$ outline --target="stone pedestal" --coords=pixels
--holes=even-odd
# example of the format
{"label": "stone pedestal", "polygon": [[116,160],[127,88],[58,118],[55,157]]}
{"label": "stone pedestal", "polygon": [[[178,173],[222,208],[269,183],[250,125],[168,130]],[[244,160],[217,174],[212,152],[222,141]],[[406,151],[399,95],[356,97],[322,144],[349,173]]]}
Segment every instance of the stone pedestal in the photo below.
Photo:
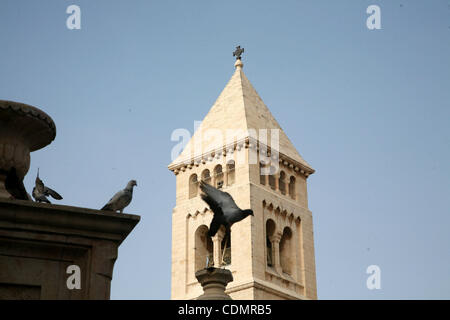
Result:
{"label": "stone pedestal", "polygon": [[[0,199],[0,299],[109,299],[114,264],[117,256],[119,246],[140,220],[140,216],[125,214],[121,214],[74,207],[36,203],[28,201]],[[67,280],[73,273],[67,273],[68,267],[74,265],[79,267],[81,278],[81,289],[68,289]]]}
{"label": "stone pedestal", "polygon": [[229,282],[233,281],[233,277],[230,271],[226,269],[222,269],[211,267],[212,268],[203,269],[196,272],[195,275],[197,279],[202,286],[204,291],[204,294],[198,297],[197,300],[232,300],[230,296],[225,293],[226,286]]}
{"label": "stone pedestal", "polygon": [[[51,117],[41,110],[32,106],[14,101],[0,100],[0,198],[13,198],[23,200],[27,200],[28,198],[22,182],[30,166],[30,152],[38,150],[50,144],[56,138],[56,127]],[[14,177],[12,183],[11,190],[7,190],[6,183],[7,176],[13,173]],[[23,187],[16,190],[18,186]]]}

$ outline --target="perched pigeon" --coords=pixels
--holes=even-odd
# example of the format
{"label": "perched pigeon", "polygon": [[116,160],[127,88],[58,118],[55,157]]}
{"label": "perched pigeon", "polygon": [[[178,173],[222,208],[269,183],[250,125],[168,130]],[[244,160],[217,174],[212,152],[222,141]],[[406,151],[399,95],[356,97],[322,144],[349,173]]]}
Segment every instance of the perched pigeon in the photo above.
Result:
{"label": "perched pigeon", "polygon": [[62,196],[55,191],[45,186],[43,182],[39,177],[39,170],[38,168],[38,173],[35,182],[35,187],[33,188],[32,195],[36,202],[41,202],[52,203],[46,198],[50,196],[57,200],[62,200],[63,198]]}
{"label": "perched pigeon", "polygon": [[201,194],[202,199],[207,203],[214,214],[208,233],[208,236],[212,237],[216,234],[222,224],[226,230],[226,234],[228,234],[230,229],[233,224],[242,220],[253,213],[252,209],[242,210],[238,207],[229,193],[217,189],[201,180],[200,187],[204,194]]}
{"label": "perched pigeon", "polygon": [[116,211],[120,211],[120,213],[123,213],[123,209],[128,206],[131,202],[132,201],[133,189],[134,186],[137,186],[137,182],[135,180],[131,180],[127,185],[125,189],[118,192],[113,196],[110,200],[101,210]]}

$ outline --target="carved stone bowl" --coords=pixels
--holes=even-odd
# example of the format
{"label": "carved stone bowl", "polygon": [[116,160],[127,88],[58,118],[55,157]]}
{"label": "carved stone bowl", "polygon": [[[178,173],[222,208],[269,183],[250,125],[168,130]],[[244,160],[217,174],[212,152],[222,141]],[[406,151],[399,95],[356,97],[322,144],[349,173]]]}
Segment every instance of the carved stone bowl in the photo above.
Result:
{"label": "carved stone bowl", "polygon": [[12,101],[0,100],[0,191],[2,188],[2,183],[7,172],[14,168],[19,179],[23,179],[28,171],[30,164],[30,152],[43,148],[52,142],[56,136],[56,127],[51,117],[39,109],[29,105]]}

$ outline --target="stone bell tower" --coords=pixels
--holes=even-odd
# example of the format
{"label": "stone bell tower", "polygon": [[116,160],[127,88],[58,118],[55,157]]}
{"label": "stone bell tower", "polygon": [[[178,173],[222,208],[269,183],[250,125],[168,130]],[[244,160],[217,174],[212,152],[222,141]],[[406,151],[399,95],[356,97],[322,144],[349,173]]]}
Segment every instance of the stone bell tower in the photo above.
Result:
{"label": "stone bell tower", "polygon": [[[191,139],[179,156],[168,167],[176,176],[176,203],[172,217],[172,299],[194,299],[202,294],[202,289],[195,276],[196,271],[212,265],[216,267],[223,266],[231,271],[234,281],[228,284],[226,292],[234,299],[317,299],[312,215],[308,208],[307,193],[307,177],[315,172],[296,150],[243,72],[243,64],[240,58],[243,48],[236,56],[235,72]],[[207,233],[213,214],[200,196],[199,183],[200,179],[231,194],[241,209],[252,208],[254,216],[250,216],[231,227],[231,244],[224,248],[225,243],[223,229],[212,240]]]}

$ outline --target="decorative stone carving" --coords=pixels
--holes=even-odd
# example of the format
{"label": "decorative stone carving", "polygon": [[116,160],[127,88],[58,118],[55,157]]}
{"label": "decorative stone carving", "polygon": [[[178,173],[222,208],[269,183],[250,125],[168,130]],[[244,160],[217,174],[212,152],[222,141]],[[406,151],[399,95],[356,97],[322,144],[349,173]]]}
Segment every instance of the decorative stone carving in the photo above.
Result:
{"label": "decorative stone carving", "polygon": [[5,183],[7,173],[14,168],[19,179],[22,181],[29,169],[30,163],[30,152],[38,150],[50,144],[56,138],[56,128],[52,119],[44,112],[32,106],[26,104],[10,101],[0,100],[0,198],[10,198],[11,196],[6,190],[4,183]]}

